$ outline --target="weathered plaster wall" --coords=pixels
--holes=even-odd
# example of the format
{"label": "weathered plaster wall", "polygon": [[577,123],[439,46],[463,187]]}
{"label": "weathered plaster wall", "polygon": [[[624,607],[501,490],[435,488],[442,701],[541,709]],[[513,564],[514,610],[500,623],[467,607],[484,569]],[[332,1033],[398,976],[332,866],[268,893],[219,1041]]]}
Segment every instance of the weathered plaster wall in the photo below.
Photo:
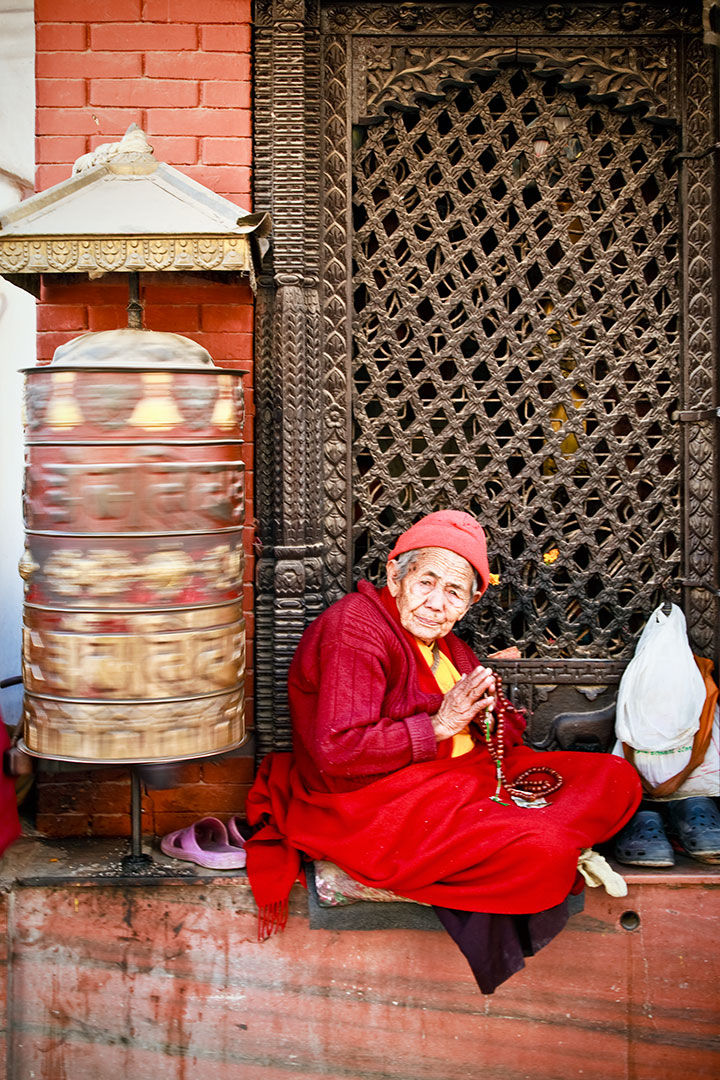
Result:
{"label": "weathered plaster wall", "polygon": [[[22,415],[22,378],[18,369],[35,363],[35,301],[29,295],[0,278],[0,520],[2,524],[0,531],[0,680],[20,675],[21,660],[22,581],[17,570],[23,547],[22,506],[21,502],[23,453]],[[5,688],[0,694],[0,710],[6,724],[14,726],[20,718],[22,707],[22,687]],[[0,183],[0,203],[11,206],[12,200],[1,198],[9,193],[4,185]]]}
{"label": "weathered plaster wall", "polygon": [[9,185],[2,193],[2,207],[9,205],[33,192],[34,154],[34,55],[33,0],[0,0],[0,98],[2,105],[0,112],[0,175]]}
{"label": "weathered plaster wall", "polygon": [[[20,674],[22,585],[17,568],[23,545],[21,494],[22,488],[22,447],[21,400],[22,380],[17,369],[35,363],[35,303],[32,297],[0,278],[0,522],[0,680]],[[33,0],[0,0],[0,209],[4,210],[32,192],[34,165],[34,35]],[[21,715],[21,689],[16,687],[0,693],[0,709],[6,723],[14,725]]]}
{"label": "weathered plaster wall", "polygon": [[[37,80],[37,187],[40,191],[68,177],[75,159],[103,143],[118,140],[133,121],[145,130],[157,156],[246,209],[250,209],[251,128],[250,0],[41,0],[36,0]],[[173,330],[205,345],[218,365],[246,368],[246,473],[248,484],[245,603],[250,660],[252,656],[252,612],[253,302],[249,287],[188,279],[159,281],[146,274],[142,281],[146,326],[152,330]],[[37,823],[41,830],[51,835],[122,834],[129,829],[129,784],[124,770],[46,775],[41,783]],[[249,758],[184,767],[174,789],[152,792],[144,799],[144,828],[160,834],[209,814],[227,815],[242,808],[253,766]],[[38,354],[41,361],[50,360],[57,345],[83,332],[127,325],[125,280],[92,283],[46,283],[38,310]],[[253,717],[252,667],[247,678],[247,718]]]}

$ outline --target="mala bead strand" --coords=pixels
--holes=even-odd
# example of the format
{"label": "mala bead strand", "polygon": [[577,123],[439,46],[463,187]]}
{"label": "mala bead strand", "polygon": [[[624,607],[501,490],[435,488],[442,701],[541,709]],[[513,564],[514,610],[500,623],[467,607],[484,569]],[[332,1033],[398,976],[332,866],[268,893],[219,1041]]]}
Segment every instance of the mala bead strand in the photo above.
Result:
{"label": "mala bead strand", "polygon": [[502,684],[500,677],[496,675],[496,708],[495,745],[493,745],[492,726],[492,712],[490,708],[485,711],[484,732],[490,755],[495,764],[496,772],[496,791],[490,798],[501,805],[510,805],[501,798],[501,791],[506,785],[502,765],[504,750],[505,699],[501,691]]}
{"label": "mala bead strand", "polygon": [[492,713],[490,709],[486,710],[483,727],[489,753],[495,765],[496,777],[496,789],[490,799],[502,805],[511,805],[500,798],[503,789],[514,801],[523,806],[542,806],[547,805],[544,797],[555,792],[562,786],[562,777],[553,769],[547,766],[534,766],[520,774],[513,785],[508,784],[503,773],[504,733],[507,707],[509,703],[502,693],[502,682],[500,676],[496,676],[496,725],[493,739],[492,724]]}

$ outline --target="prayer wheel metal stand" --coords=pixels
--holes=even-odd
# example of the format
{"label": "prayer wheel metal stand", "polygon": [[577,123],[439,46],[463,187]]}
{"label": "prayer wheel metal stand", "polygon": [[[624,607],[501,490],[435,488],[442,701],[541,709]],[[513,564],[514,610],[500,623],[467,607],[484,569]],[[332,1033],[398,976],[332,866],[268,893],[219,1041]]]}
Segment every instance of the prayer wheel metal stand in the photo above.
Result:
{"label": "prayer wheel metal stand", "polygon": [[130,853],[121,860],[121,865],[124,872],[130,874],[141,874],[146,872],[149,868],[154,866],[154,862],[151,856],[143,851],[142,836],[142,802],[141,779],[136,769],[132,768],[130,772],[131,780],[131,846]]}
{"label": "prayer wheel metal stand", "polygon": [[244,723],[243,527],[244,523],[243,404],[242,371],[216,367],[208,353],[195,342],[178,335],[144,330],[139,273],[211,273],[214,280],[234,281],[246,274],[252,286],[271,225],[267,214],[249,214],[169,166],[157,162],[143,132],[132,124],[124,138],[76,161],[72,177],[0,215],[0,273],[37,296],[41,275],[127,273],[130,291],[127,328],[84,335],[58,348],[50,365],[26,369],[26,466],[24,500],[27,545],[19,566],[25,585],[23,648],[24,730],[17,747],[30,757],[80,766],[127,765],[131,781],[131,844],[121,874],[191,873],[155,866],[142,845],[142,784],[172,786],[152,780],[152,773],[178,762],[235,753],[247,740]]}

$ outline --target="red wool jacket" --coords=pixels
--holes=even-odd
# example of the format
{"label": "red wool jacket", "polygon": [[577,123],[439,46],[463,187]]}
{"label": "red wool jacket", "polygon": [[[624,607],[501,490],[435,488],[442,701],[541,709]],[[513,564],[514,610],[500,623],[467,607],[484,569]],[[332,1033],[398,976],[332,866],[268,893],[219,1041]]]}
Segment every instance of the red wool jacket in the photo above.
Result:
{"label": "red wool jacket", "polygon": [[[451,739],[437,744],[431,718],[439,709],[443,696],[412,638],[400,625],[395,602],[387,590],[378,591],[367,582],[361,581],[357,591],[332,606],[307,629],[289,671],[289,692],[297,766],[311,787],[336,791],[355,788],[414,763],[431,761],[449,756]],[[471,649],[453,633],[439,643],[460,673],[469,674],[480,662]],[[526,720],[520,712],[508,708],[506,745],[520,745]]]}

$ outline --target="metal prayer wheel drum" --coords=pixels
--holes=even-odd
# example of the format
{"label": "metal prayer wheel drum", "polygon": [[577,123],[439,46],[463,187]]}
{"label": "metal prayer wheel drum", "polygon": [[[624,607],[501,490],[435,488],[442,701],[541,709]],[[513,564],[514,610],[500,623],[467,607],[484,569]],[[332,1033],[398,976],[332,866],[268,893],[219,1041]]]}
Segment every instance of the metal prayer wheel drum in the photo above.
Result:
{"label": "metal prayer wheel drum", "polygon": [[25,370],[26,460],[24,503],[26,546],[19,568],[25,582],[23,669],[25,693],[25,745],[31,753],[75,762],[153,762],[218,754],[244,742],[245,627],[242,613],[244,489],[242,372],[217,368],[204,348],[181,336],[131,328],[84,335],[58,349],[50,365]]}

